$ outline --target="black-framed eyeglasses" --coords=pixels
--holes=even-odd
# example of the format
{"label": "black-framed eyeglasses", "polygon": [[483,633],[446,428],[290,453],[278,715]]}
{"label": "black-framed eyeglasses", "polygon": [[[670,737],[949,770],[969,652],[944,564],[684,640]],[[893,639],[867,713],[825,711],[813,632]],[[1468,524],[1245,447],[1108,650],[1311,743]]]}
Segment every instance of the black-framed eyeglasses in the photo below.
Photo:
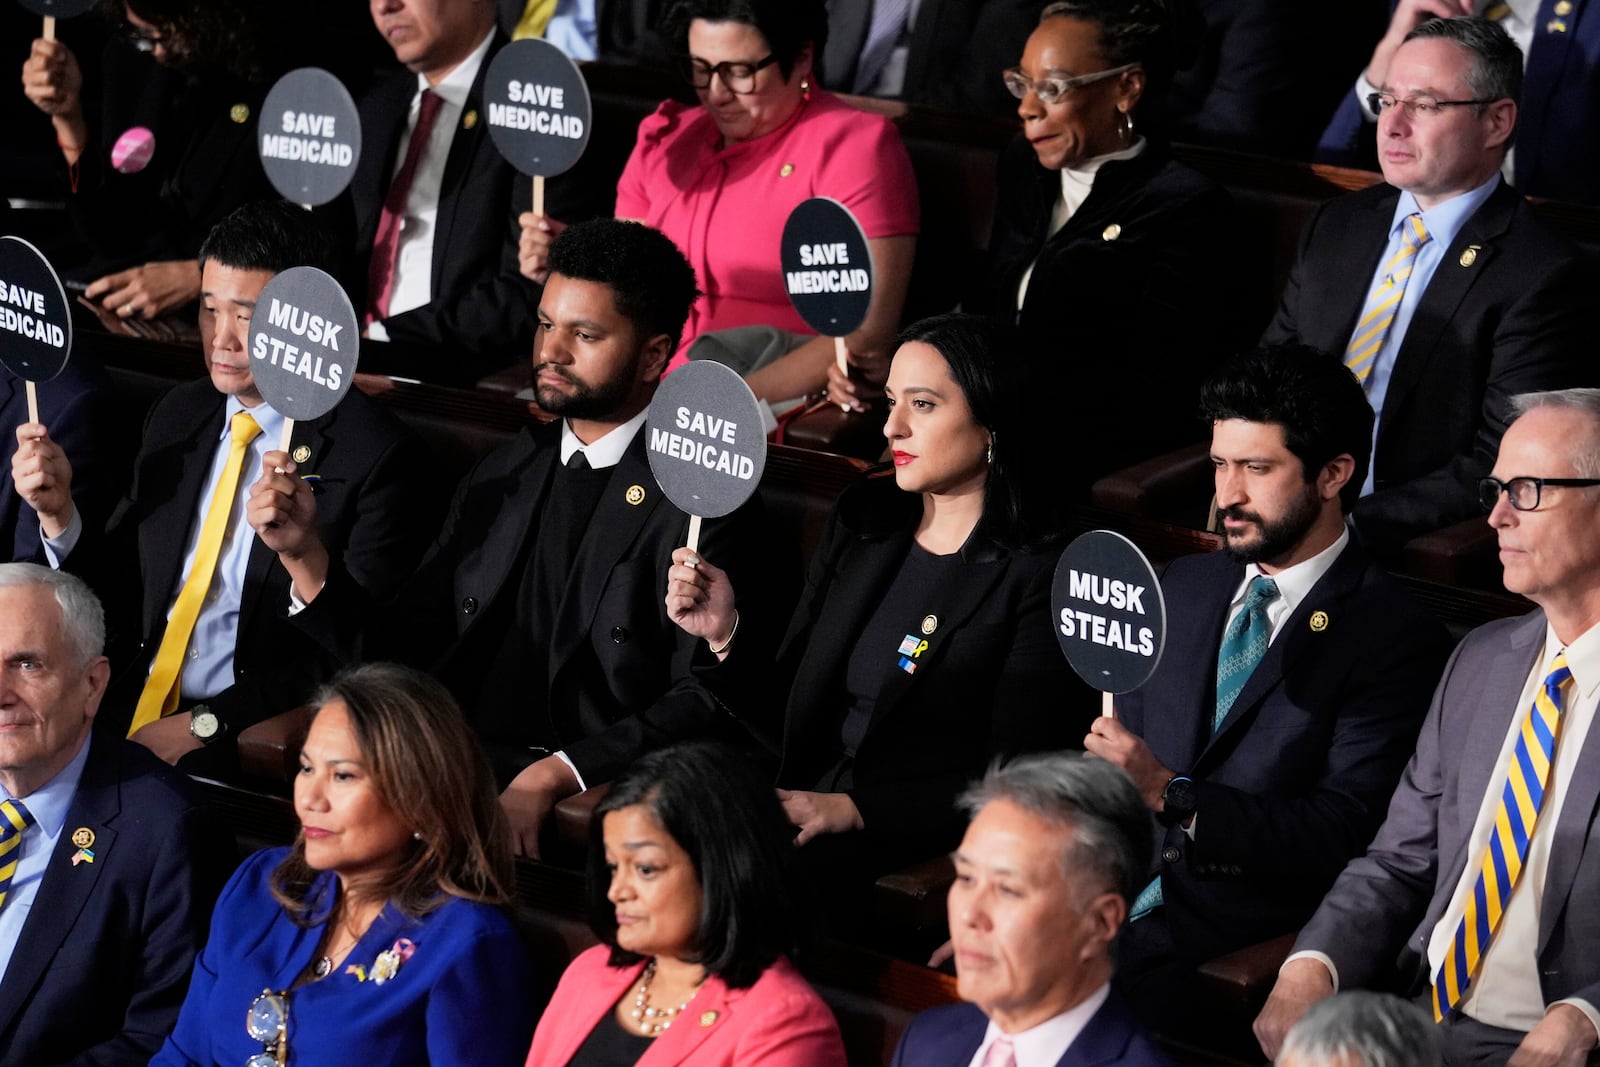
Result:
{"label": "black-framed eyeglasses", "polygon": [[755,90],[755,78],[759,71],[777,62],[777,57],[773,52],[752,63],[726,61],[713,65],[691,55],[679,55],[678,60],[679,72],[692,87],[698,90],[708,89],[714,74],[730,92],[739,95],[749,94]]}
{"label": "black-framed eyeglasses", "polygon": [[1030,92],[1035,93],[1041,102],[1053,106],[1076,89],[1114,76],[1139,67],[1139,63],[1130,63],[1107,70],[1073,77],[1051,77],[1034,80],[1030,78],[1018,67],[1009,68],[1002,73],[1002,78],[1008,91],[1019,100],[1025,99]]}
{"label": "black-framed eyeglasses", "polygon": [[1378,91],[1367,94],[1366,101],[1371,112],[1378,116],[1399,106],[1408,119],[1414,120],[1420,117],[1426,120],[1442,115],[1445,109],[1454,107],[1481,106],[1494,103],[1493,99],[1441,100],[1426,96],[1419,96],[1402,99],[1392,93]]}
{"label": "black-framed eyeglasses", "polygon": [[264,990],[250,1004],[247,1014],[246,1026],[249,1036],[263,1044],[263,1051],[249,1058],[243,1067],[285,1067],[288,1055],[287,1031],[289,1007],[289,994],[288,990],[278,991]]}
{"label": "black-framed eyeglasses", "polygon": [[1520,511],[1534,511],[1540,506],[1542,488],[1546,486],[1563,487],[1589,487],[1600,486],[1600,478],[1545,478],[1521,476],[1502,481],[1492,476],[1485,476],[1478,481],[1479,501],[1485,510],[1493,510],[1502,492],[1506,494],[1513,509]]}

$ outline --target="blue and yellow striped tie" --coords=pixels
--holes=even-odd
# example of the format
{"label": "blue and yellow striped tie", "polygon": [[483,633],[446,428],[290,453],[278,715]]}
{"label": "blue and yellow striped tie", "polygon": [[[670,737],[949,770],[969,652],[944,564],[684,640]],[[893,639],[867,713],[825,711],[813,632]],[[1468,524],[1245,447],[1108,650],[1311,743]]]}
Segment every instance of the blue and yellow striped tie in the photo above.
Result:
{"label": "blue and yellow striped tie", "polygon": [[0,910],[4,907],[20,858],[20,846],[23,835],[28,826],[33,825],[34,819],[20,801],[9,800],[0,803]]}
{"label": "blue and yellow striped tie", "polygon": [[1344,364],[1365,384],[1373,370],[1375,358],[1384,343],[1404,295],[1417,253],[1431,238],[1422,221],[1421,214],[1413,213],[1404,220],[1401,247],[1387,265],[1379,282],[1370,296],[1347,349]]}
{"label": "blue and yellow striped tie", "polygon": [[1433,983],[1432,1005],[1436,1021],[1441,1021],[1460,1005],[1501,920],[1521,874],[1551,772],[1563,710],[1563,688],[1572,676],[1563,652],[1556,657],[1524,721],[1515,744],[1506,783],[1490,837],[1460,923]]}

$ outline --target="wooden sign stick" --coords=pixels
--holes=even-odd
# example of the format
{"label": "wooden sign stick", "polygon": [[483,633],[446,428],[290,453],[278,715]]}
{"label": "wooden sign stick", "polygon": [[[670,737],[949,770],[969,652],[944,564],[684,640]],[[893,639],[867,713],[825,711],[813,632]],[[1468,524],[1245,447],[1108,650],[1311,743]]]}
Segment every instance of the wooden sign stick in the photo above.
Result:
{"label": "wooden sign stick", "polygon": [[278,450],[288,453],[290,447],[292,435],[295,423],[295,419],[286,417],[284,420]]}
{"label": "wooden sign stick", "polygon": [[691,515],[687,538],[686,547],[692,551],[698,552],[698,543],[701,529],[702,517],[698,515]]}
{"label": "wooden sign stick", "polygon": [[39,422],[39,415],[36,383],[29,378],[25,383],[29,422],[34,423]]}
{"label": "wooden sign stick", "polygon": [[1102,717],[1114,718],[1114,695],[1109,692],[1103,692],[1102,697]]}
{"label": "wooden sign stick", "polygon": [[56,40],[56,16],[43,16],[43,39],[50,41]]}
{"label": "wooden sign stick", "polygon": [[535,175],[532,180],[532,200],[531,213],[537,216],[543,216],[545,212],[545,178],[541,175]]}
{"label": "wooden sign stick", "polygon": [[835,346],[836,363],[841,374],[848,374],[848,355],[845,338],[841,336],[834,338]]}

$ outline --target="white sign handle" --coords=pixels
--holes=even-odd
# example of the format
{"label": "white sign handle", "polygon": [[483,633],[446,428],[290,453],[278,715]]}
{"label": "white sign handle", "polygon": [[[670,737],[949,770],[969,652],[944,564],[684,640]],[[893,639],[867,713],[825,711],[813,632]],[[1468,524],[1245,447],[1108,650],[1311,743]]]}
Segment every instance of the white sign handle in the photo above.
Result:
{"label": "white sign handle", "polygon": [[532,180],[532,199],[531,212],[536,216],[543,216],[545,212],[545,178],[541,175],[535,175]]}
{"label": "white sign handle", "polygon": [[1102,717],[1110,718],[1114,718],[1114,695],[1109,692],[1102,692]]}
{"label": "white sign handle", "polygon": [[691,515],[686,545],[689,550],[697,553],[702,521],[702,517],[698,515]]}
{"label": "white sign handle", "polygon": [[278,450],[287,453],[290,447],[292,435],[295,423],[295,419],[286,417],[284,420]]}
{"label": "white sign handle", "polygon": [[39,415],[36,383],[29,378],[25,383],[29,422],[34,423],[39,422]]}
{"label": "white sign handle", "polygon": [[56,40],[56,16],[43,16],[43,39],[50,41]]}

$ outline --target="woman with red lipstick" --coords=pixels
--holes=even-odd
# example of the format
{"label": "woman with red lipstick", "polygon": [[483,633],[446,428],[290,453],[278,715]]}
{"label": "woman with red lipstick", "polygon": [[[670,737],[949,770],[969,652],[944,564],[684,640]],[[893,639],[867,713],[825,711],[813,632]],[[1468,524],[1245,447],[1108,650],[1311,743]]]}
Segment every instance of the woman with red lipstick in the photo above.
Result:
{"label": "woman with red lipstick", "polygon": [[[779,759],[779,797],[837,923],[866,917],[865,895],[878,874],[952,849],[964,830],[953,800],[995,755],[1080,746],[1075,734],[1094,714],[1087,689],[1074,679],[1055,642],[1048,606],[1055,554],[1031,548],[1018,462],[1017,394],[1006,337],[998,327],[976,316],[946,315],[916,323],[903,333],[888,377],[886,434],[894,456],[892,479],[883,470],[843,494],[808,572],[807,584],[774,665],[741,659],[735,594],[722,571],[682,548],[674,554],[666,601],[670,615],[688,632],[703,638],[723,662],[703,675],[719,697],[754,733],[767,735]],[[784,719],[769,730],[761,711],[785,705]]]}
{"label": "woman with red lipstick", "polygon": [[303,831],[293,848],[260,851],[237,871],[217,904],[206,949],[199,959],[175,1030],[153,1064],[336,1065],[358,1061],[376,1064],[514,1064],[520,1060],[532,1028],[528,964],[520,940],[503,911],[510,878],[510,841],[487,764],[453,699],[437,682],[408,668],[376,663],[343,674],[323,690],[303,748],[293,794]]}
{"label": "woman with red lipstick", "polygon": [[988,266],[966,307],[1019,327],[1035,383],[1029,395],[1048,399],[1049,413],[1028,420],[1042,430],[1040,448],[1056,447],[1059,419],[1070,417],[1075,437],[1084,443],[1055,485],[1073,495],[1104,474],[1180,446],[1199,435],[1192,409],[1207,365],[1240,341],[1235,318],[1246,284],[1234,266],[1239,246],[1258,251],[1234,220],[1230,198],[1219,186],[1174,158],[1160,134],[1163,99],[1172,75],[1198,44],[1199,23],[1191,0],[1067,0],[1046,6],[1017,66],[1003,73],[1006,85],[1017,98],[1023,132],[1002,154]]}
{"label": "woman with red lipstick", "polygon": [[615,781],[590,822],[589,905],[591,926],[603,944],[582,954],[567,968],[534,1037],[525,1067],[671,1067],[842,1067],[846,1060],[832,1013],[789,962],[801,928],[802,905],[793,873],[794,853],[785,817],[762,777],[732,749],[713,743],[691,743],[649,753]]}

